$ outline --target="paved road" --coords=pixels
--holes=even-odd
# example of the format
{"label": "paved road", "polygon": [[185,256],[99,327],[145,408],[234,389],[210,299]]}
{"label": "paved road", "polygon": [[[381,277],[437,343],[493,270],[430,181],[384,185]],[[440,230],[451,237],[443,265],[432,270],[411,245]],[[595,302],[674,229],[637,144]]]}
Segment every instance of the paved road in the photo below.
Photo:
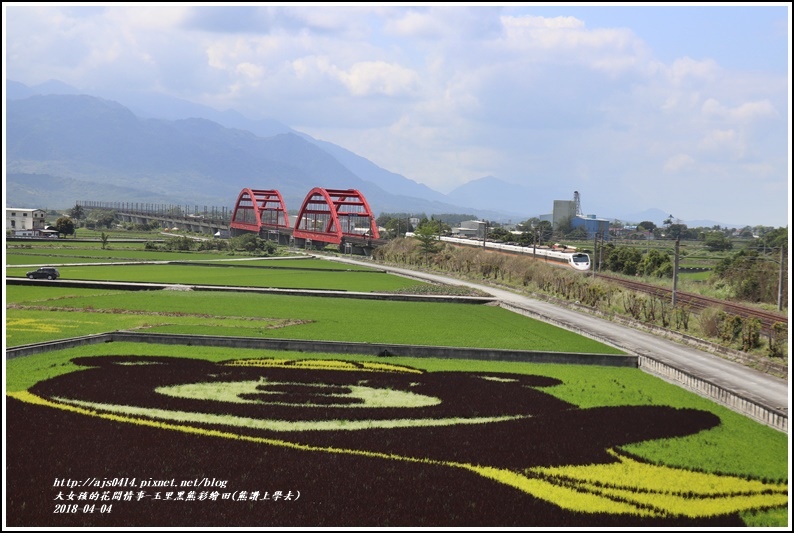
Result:
{"label": "paved road", "polygon": [[475,288],[492,295],[502,301],[528,310],[531,314],[544,317],[567,328],[604,341],[630,353],[648,356],[732,391],[763,405],[788,413],[789,399],[789,380],[776,377],[697,349],[681,345],[672,341],[599,318],[505,290],[445,276],[388,266],[376,263],[345,258],[332,258],[382,269],[410,277],[448,284]]}

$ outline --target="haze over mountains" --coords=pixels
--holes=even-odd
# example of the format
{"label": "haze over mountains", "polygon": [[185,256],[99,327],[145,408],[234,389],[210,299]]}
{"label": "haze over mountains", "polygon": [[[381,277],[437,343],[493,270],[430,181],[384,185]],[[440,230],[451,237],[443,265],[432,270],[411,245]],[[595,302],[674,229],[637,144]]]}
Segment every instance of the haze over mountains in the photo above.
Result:
{"label": "haze over mountains", "polygon": [[[69,208],[79,201],[132,202],[232,208],[242,188],[280,190],[289,209],[297,210],[313,187],[356,189],[363,193],[374,213],[412,213],[423,214],[464,213],[500,222],[517,222],[552,211],[554,201],[574,198],[546,198],[541,187],[531,189],[487,176],[461,186],[446,195],[380,167],[342,147],[316,139],[273,120],[251,120],[233,111],[223,112],[168,97],[138,93],[92,96],[54,80],[33,88],[14,81],[6,81],[6,185],[7,207]],[[669,214],[656,208],[642,212],[625,215],[598,213],[599,218],[618,219],[628,223],[650,220],[660,225]],[[684,222],[692,226],[711,226],[721,223],[709,221]]]}

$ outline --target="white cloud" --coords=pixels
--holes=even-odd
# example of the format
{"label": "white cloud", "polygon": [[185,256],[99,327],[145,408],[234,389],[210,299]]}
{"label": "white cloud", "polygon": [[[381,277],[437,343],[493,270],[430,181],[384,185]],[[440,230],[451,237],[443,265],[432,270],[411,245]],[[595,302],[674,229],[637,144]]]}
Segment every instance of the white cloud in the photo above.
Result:
{"label": "white cloud", "polygon": [[546,18],[534,16],[503,16],[502,20],[504,25],[504,44],[507,49],[523,51],[534,55],[534,61],[547,63],[560,62],[580,64],[599,71],[612,72],[619,72],[636,67],[639,59],[645,53],[643,43],[628,29],[587,29],[584,22],[573,17],[562,17]]}
{"label": "white cloud", "polygon": [[696,82],[697,80],[710,81],[714,80],[718,74],[719,67],[713,60],[709,59],[701,61],[697,61],[688,57],[684,57],[675,61],[667,70],[668,75],[672,84],[677,86],[687,82]]}
{"label": "white cloud", "polygon": [[586,26],[584,22],[573,17],[564,17],[564,16],[549,18],[537,16],[508,16],[502,16],[502,21],[506,29],[506,32],[510,40],[519,41],[524,40],[522,36],[531,37],[533,33],[551,29],[555,30],[564,29],[584,30]]}
{"label": "white cloud", "polygon": [[106,10],[105,14],[99,22],[103,25],[116,28],[124,28],[132,35],[142,32],[149,33],[166,31],[171,32],[177,29],[183,22],[188,12],[189,7],[176,5],[143,4],[130,7],[121,6],[117,8]]}
{"label": "white cloud", "polygon": [[678,173],[684,170],[693,168],[695,161],[692,157],[686,154],[676,154],[667,160],[664,165],[664,171],[668,173]]}
{"label": "white cloud", "polygon": [[211,67],[216,69],[228,71],[236,71],[240,62],[248,62],[247,59],[255,56],[257,51],[257,43],[247,39],[239,37],[229,39],[220,39],[210,42],[206,47],[207,64]]}
{"label": "white cloud", "polygon": [[438,37],[442,35],[441,27],[430,13],[410,10],[403,16],[393,20],[386,21],[385,30],[393,35],[397,35],[407,37],[413,36],[427,39],[429,38]]}
{"label": "white cloud", "polygon": [[[407,177],[444,190],[488,174],[509,181],[526,180],[550,188],[580,190],[584,179],[590,204],[634,201],[678,202],[681,197],[653,189],[653,182],[687,175],[677,184],[695,189],[719,176],[727,183],[752,171],[763,177],[764,191],[788,181],[790,78],[788,62],[771,71],[728,68],[730,57],[703,53],[694,39],[676,48],[688,50],[674,59],[659,60],[666,38],[680,45],[682,37],[660,17],[657,39],[646,41],[646,31],[621,17],[622,7],[609,8],[615,22],[597,23],[561,5],[558,16],[539,16],[534,6],[301,6],[204,6],[158,5],[70,7],[4,6],[7,78],[33,85],[55,78],[85,90],[153,88],[179,98],[242,111],[253,118],[273,118],[301,131],[340,145]],[[741,42],[758,57],[788,56],[764,48],[769,39],[777,48],[788,43],[771,29],[764,39],[750,38],[751,23],[741,18],[732,33],[715,38]],[[780,200],[761,196],[743,200],[742,210],[767,215],[764,202]],[[708,51],[718,49],[712,36]],[[675,206],[647,205],[675,211]]]}
{"label": "white cloud", "polygon": [[367,11],[364,6],[360,7],[328,6],[318,5],[308,9],[302,6],[282,8],[291,17],[302,22],[314,32],[342,35],[348,38],[360,39],[367,38],[370,32],[366,23],[365,25]]}
{"label": "white cloud", "polygon": [[419,76],[413,70],[381,61],[369,61],[354,64],[348,71],[335,71],[336,75],[354,96],[369,96],[379,94],[390,96],[403,96],[416,92]]}
{"label": "white cloud", "polygon": [[745,155],[746,150],[746,146],[739,133],[731,128],[727,130],[715,130],[708,133],[701,141],[698,147],[700,151],[713,154],[719,154],[725,159],[729,160],[740,159]]}
{"label": "white cloud", "polygon": [[266,70],[260,66],[252,64],[247,62],[244,62],[237,65],[236,70],[239,73],[247,79],[253,84],[257,84],[263,77]]}
{"label": "white cloud", "polygon": [[502,24],[499,17],[502,8],[498,6],[481,6],[466,7],[443,6],[427,7],[412,7],[402,10],[391,12],[385,22],[384,30],[387,34],[404,38],[415,38],[426,41],[445,40],[455,42],[476,42],[496,36],[502,31]]}
{"label": "white cloud", "polygon": [[704,115],[720,119],[737,122],[748,123],[758,119],[773,118],[779,115],[773,104],[769,100],[765,100],[752,102],[746,102],[732,108],[723,105],[715,99],[711,98],[704,102],[702,108]]}

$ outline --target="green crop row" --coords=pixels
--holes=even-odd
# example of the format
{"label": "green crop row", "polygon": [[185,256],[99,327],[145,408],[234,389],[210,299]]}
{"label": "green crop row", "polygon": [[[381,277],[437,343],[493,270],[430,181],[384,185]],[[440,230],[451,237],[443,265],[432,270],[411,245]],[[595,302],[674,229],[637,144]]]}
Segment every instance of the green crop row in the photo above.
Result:
{"label": "green crop row", "polygon": [[[225,293],[198,291],[103,291],[79,289],[50,288],[50,300],[43,288],[30,292],[31,287],[8,286],[8,301],[13,304],[7,311],[7,341],[10,346],[122,329],[145,328],[149,331],[164,333],[184,333],[380,343],[411,344],[588,353],[622,353],[615,349],[557,327],[492,306],[442,303],[369,300],[242,293]],[[272,327],[271,321],[282,326]]]}
{"label": "green crop row", "polygon": [[[141,264],[137,265],[69,266],[59,267],[61,279],[68,280],[135,282],[155,283],[220,285],[235,286],[338,290],[368,292],[384,292],[395,291],[409,287],[426,285],[425,283],[380,272],[334,269],[287,268],[284,264],[282,268],[231,266],[220,266],[173,264]],[[7,269],[6,276],[24,277],[28,269],[12,267]]]}

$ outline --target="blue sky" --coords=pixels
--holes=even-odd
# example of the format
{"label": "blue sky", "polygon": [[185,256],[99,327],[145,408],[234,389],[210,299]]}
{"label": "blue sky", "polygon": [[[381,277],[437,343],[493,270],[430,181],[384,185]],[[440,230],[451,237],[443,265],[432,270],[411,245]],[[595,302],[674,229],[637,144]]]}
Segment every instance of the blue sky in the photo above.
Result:
{"label": "blue sky", "polygon": [[789,3],[701,5],[693,4],[580,5],[564,4],[314,4],[111,4],[83,7],[67,4],[22,4],[3,3],[4,77],[33,86],[54,78],[90,93],[112,94],[121,90],[155,91],[221,109],[234,109],[252,118],[271,118],[318,138],[344,147],[391,171],[445,193],[464,183],[487,176],[532,187],[551,202],[581,192],[584,211],[601,216],[659,208],[684,221],[709,219],[723,224],[787,226],[790,219],[791,12]]}

